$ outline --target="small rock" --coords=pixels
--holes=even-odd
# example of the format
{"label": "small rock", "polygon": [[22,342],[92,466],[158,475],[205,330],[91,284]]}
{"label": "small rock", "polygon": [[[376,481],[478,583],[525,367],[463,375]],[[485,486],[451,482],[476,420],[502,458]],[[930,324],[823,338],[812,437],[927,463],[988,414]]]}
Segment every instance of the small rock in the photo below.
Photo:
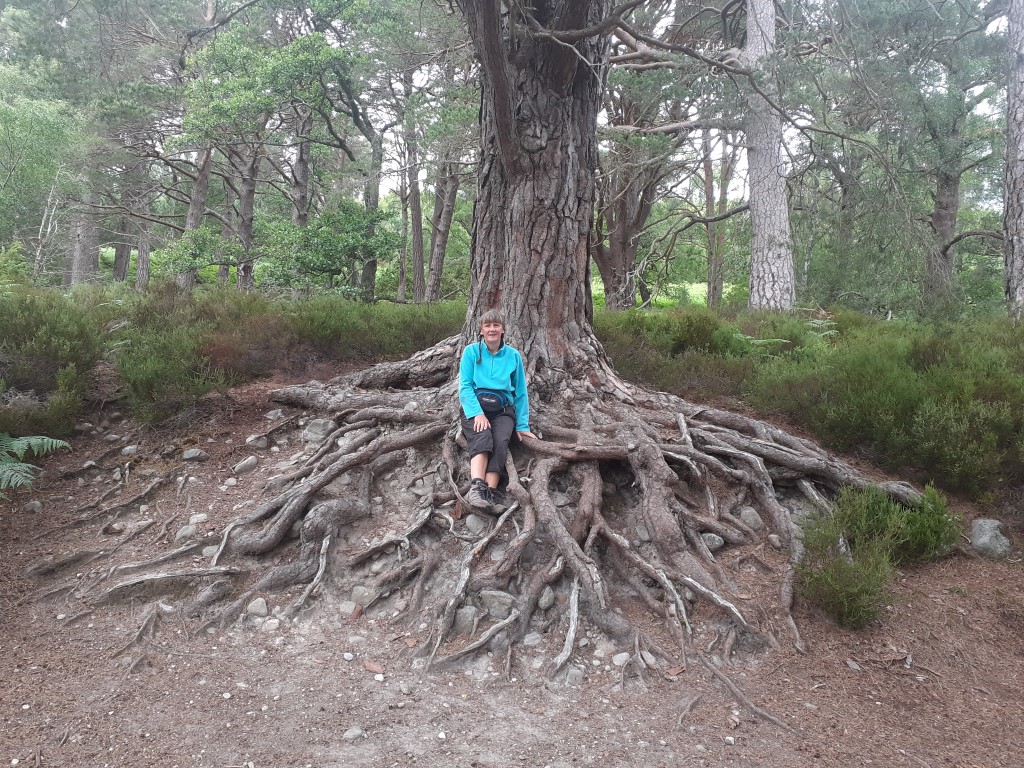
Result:
{"label": "small rock", "polygon": [[182,459],[185,461],[205,461],[209,459],[209,455],[203,450],[195,448],[191,448],[185,450],[182,454]]}
{"label": "small rock", "polygon": [[254,616],[265,617],[269,615],[269,610],[265,598],[259,597],[250,602],[245,611],[250,615]]}
{"label": "small rock", "polygon": [[736,738],[731,736],[727,736],[723,739],[726,746],[734,746],[736,743]]}
{"label": "small rock", "polygon": [[773,549],[781,551],[783,547],[781,539],[777,534],[771,534],[767,536],[767,541]]}
{"label": "small rock", "polygon": [[189,525],[201,525],[209,521],[209,515],[205,513],[198,513],[191,516],[189,520]]}
{"label": "small rock", "polygon": [[350,652],[346,652],[342,654],[345,661],[352,661],[355,659],[355,655]]}
{"label": "small rock", "polygon": [[387,567],[388,561],[382,558],[375,561],[371,564],[370,569],[372,574],[379,574]]}
{"label": "small rock", "polygon": [[590,643],[590,639],[583,637],[578,640],[577,646],[582,649],[587,647]]}
{"label": "small rock", "polygon": [[116,442],[122,439],[121,436],[114,433],[110,433],[105,435],[103,439],[105,442],[112,443]]}
{"label": "small rock", "polygon": [[301,439],[306,442],[321,442],[327,438],[333,431],[337,429],[337,423],[329,419],[312,419],[302,433]]}
{"label": "small rock", "polygon": [[418,402],[414,401],[409,401],[411,402],[406,403],[403,410],[412,412],[418,410],[419,406]]}
{"label": "small rock", "polygon": [[236,474],[244,474],[253,471],[258,466],[258,458],[255,456],[250,456],[240,462],[233,467],[233,472]]}
{"label": "small rock", "polygon": [[480,599],[482,606],[487,612],[490,617],[498,621],[506,619],[510,614],[516,599],[509,593],[497,590],[484,590],[480,592]]}
{"label": "small rock", "polygon": [[725,545],[724,539],[716,534],[710,533],[704,533],[700,535],[710,551],[715,552],[722,549]]}
{"label": "small rock", "polygon": [[637,525],[636,528],[637,538],[642,542],[647,542],[651,541],[650,535],[647,529],[644,525]]}
{"label": "small rock", "polygon": [[43,512],[43,506],[41,502],[36,500],[25,503],[21,508],[23,512],[35,514],[39,514]]}
{"label": "small rock", "polygon": [[186,525],[178,530],[175,536],[175,542],[193,538],[195,537],[198,531],[197,527],[193,525]]}
{"label": "small rock", "polygon": [[535,632],[531,632],[523,638],[522,643],[524,646],[531,647],[536,646],[541,644],[543,640],[543,636],[539,633]]}
{"label": "small rock", "polygon": [[584,680],[584,674],[583,670],[575,666],[571,666],[567,668],[566,677],[566,684],[576,686],[581,685]]}
{"label": "small rock", "polygon": [[281,420],[284,416],[282,409],[275,409],[265,414],[264,417],[269,420]]}
{"label": "small rock", "polygon": [[413,690],[412,687],[407,683],[403,682],[399,684],[399,689],[402,694],[408,696],[412,694]]}
{"label": "small rock", "polygon": [[208,558],[214,557],[219,549],[219,545],[211,545],[203,548],[202,553],[203,557]]}
{"label": "small rock", "polygon": [[88,422],[79,422],[74,425],[73,430],[76,432],[88,432],[94,428],[94,425]]}
{"label": "small rock", "polygon": [[642,650],[640,653],[641,658],[644,664],[649,668],[653,669],[657,668],[657,660],[655,656],[646,650]]}
{"label": "small rock", "polygon": [[339,605],[339,613],[345,618],[349,618],[358,610],[358,605],[353,601],[349,600],[347,601],[342,601]]}
{"label": "small rock", "polygon": [[994,558],[1000,558],[1007,557],[1011,551],[1011,544],[1008,538],[1001,532],[1002,522],[994,519],[977,519],[972,522],[971,535],[971,544],[974,549],[985,557]]}
{"label": "small rock", "polygon": [[384,682],[386,677],[382,674],[379,673],[374,675],[374,680],[378,682]]}
{"label": "small rock", "polygon": [[366,643],[366,638],[362,636],[357,635],[353,635],[348,638],[347,642],[351,645],[358,645]]}
{"label": "small rock", "polygon": [[347,741],[353,741],[361,738],[365,738],[366,736],[365,732],[359,727],[355,726],[348,729],[343,735],[343,739]]}
{"label": "small rock", "polygon": [[364,586],[358,585],[352,588],[351,598],[354,602],[362,606],[365,606],[372,602],[377,597],[378,593]]}
{"label": "small rock", "polygon": [[744,506],[739,510],[737,515],[742,522],[755,531],[763,530],[765,526],[764,522],[755,509],[749,506]]}
{"label": "small rock", "polygon": [[120,467],[116,467],[112,473],[112,477],[114,482],[120,482],[122,478],[122,473]]}
{"label": "small rock", "polygon": [[628,652],[620,652],[622,653],[615,654],[612,658],[612,663],[616,666],[620,667],[625,666],[629,661],[632,655]]}
{"label": "small rock", "polygon": [[224,484],[225,487],[236,487],[238,482],[237,479],[233,477],[228,477],[230,478],[225,479]]}
{"label": "small rock", "polygon": [[126,456],[135,456],[139,454],[141,447],[138,445],[131,445],[124,447],[121,451],[121,455]]}
{"label": "small rock", "polygon": [[261,631],[268,632],[274,632],[279,630],[281,623],[280,619],[272,618],[266,620],[261,627]]}
{"label": "small rock", "polygon": [[90,469],[95,468],[99,465],[94,461],[90,460],[84,463],[82,467],[84,469]]}
{"label": "small rock", "polygon": [[263,450],[269,447],[269,441],[266,436],[258,435],[251,435],[246,438],[245,444],[255,449]]}
{"label": "small rock", "polygon": [[478,610],[475,606],[467,605],[459,608],[456,612],[454,620],[453,630],[456,634],[465,635],[470,635],[473,631]]}
{"label": "small rock", "polygon": [[467,530],[474,535],[478,535],[487,530],[488,522],[483,518],[475,514],[471,514],[466,517],[465,522]]}
{"label": "small rock", "polygon": [[545,586],[540,595],[538,601],[538,607],[543,610],[547,610],[553,606],[555,601],[555,594],[553,589],[549,586]]}

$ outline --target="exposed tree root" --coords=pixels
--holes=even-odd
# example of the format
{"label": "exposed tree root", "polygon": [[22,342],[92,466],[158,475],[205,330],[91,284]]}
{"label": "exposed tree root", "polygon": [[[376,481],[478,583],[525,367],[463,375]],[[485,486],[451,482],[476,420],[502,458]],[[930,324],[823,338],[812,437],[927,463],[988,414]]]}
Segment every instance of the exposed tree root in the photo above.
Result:
{"label": "exposed tree root", "polygon": [[[659,665],[659,658],[682,670],[693,653],[759,717],[789,731],[789,726],[756,709],[700,654],[710,631],[717,636],[724,665],[740,661],[744,653],[779,642],[772,632],[784,626],[798,650],[805,647],[792,614],[795,572],[803,553],[796,517],[824,512],[841,486],[867,487],[872,482],[816,445],[760,421],[631,386],[600,363],[586,378],[551,386],[558,376],[547,370],[530,422],[541,438],[515,446],[507,462],[510,505],[496,521],[476,513],[464,502],[468,464],[459,433],[456,388],[449,379],[459,340],[451,339],[404,362],[381,365],[351,376],[277,391],[275,401],[333,416],[337,425],[306,457],[266,483],[264,496],[225,526],[210,565],[152,574],[149,569],[196,552],[198,541],[55,590],[85,596],[124,571],[144,571],[99,593],[97,602],[148,591],[186,591],[180,614],[223,626],[241,618],[254,595],[294,590],[283,616],[286,620],[311,607],[317,596],[361,587],[363,606],[417,624],[430,615],[430,631],[416,654],[426,666],[451,664],[484,648],[505,652],[506,674],[512,662],[512,647],[531,631],[558,629],[565,641],[545,673],[553,678],[569,661],[584,622],[630,653],[619,684]],[[133,498],[98,511],[105,499],[96,500],[74,524],[117,512],[152,493],[166,478],[159,478]],[[879,486],[904,504],[918,504],[919,494],[904,483],[884,483]],[[56,572],[105,553],[90,551],[39,568],[37,575]],[[774,593],[750,588],[750,573],[773,580]],[[464,607],[477,610],[460,618],[462,637],[453,636],[457,613]]]}

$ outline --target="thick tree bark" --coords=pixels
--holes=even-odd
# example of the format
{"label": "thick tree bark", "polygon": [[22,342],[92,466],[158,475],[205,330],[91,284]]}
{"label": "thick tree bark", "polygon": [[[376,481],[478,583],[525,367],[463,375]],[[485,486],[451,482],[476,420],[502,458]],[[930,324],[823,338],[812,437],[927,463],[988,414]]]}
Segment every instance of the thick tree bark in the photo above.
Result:
{"label": "thick tree bark", "polygon": [[[371,146],[371,160],[367,179],[364,185],[364,204],[367,211],[376,212],[379,208],[381,174],[383,165],[383,138],[380,134],[372,133],[370,138]],[[363,263],[359,279],[359,284],[362,290],[364,300],[372,301],[375,296],[375,292],[377,265],[377,259],[372,256],[368,256]],[[375,230],[374,225],[368,235],[372,237]]]}
{"label": "thick tree bark", "polygon": [[[235,234],[235,218],[234,195],[230,187],[225,183],[224,188],[225,201],[221,233],[221,243],[229,243]],[[224,253],[218,252],[217,256],[220,263],[218,267],[218,284],[227,285],[230,280],[230,266]]]}
{"label": "thick tree bark", "polygon": [[[404,110],[403,129],[406,152],[406,181],[411,229],[411,262],[413,277],[413,302],[418,304],[424,301],[426,294],[424,251],[424,241],[421,194],[419,176],[420,171],[419,152],[416,118],[413,110],[407,106]],[[403,89],[407,105],[413,94],[412,71],[407,71],[403,77]]]}
{"label": "thick tree bark", "polygon": [[461,179],[458,172],[458,164],[451,162],[439,163],[438,178],[435,185],[434,206],[431,222],[432,227],[430,242],[429,275],[426,291],[426,301],[431,302],[439,301],[441,297],[441,285],[447,246],[450,234]]}
{"label": "thick tree bark", "polygon": [[262,144],[253,144],[247,154],[238,155],[241,161],[241,176],[238,187],[238,220],[237,225],[238,239],[242,252],[239,258],[236,277],[238,290],[249,293],[254,287],[254,220],[255,196],[263,153]]}
{"label": "thick tree bark", "polygon": [[406,265],[408,256],[409,214],[408,192],[405,174],[400,174],[401,223],[402,245],[399,256],[396,298],[398,302],[405,302],[407,293]]}
{"label": "thick tree bark", "polygon": [[[509,36],[497,4],[487,0],[462,0],[463,7],[478,55],[482,58],[481,154],[471,253],[472,285],[464,334],[468,340],[477,337],[476,318],[489,308],[500,307],[507,317],[510,340],[522,350],[534,390],[544,399],[562,391],[570,382],[601,386],[604,353],[591,328],[592,308],[587,282],[594,199],[594,171],[597,166],[596,118],[601,106],[602,84],[599,74],[607,49],[606,40],[597,36],[569,46],[521,34]],[[541,19],[558,28],[583,28],[599,22],[607,8],[605,1],[541,3],[536,12]]]}
{"label": "thick tree bark", "polygon": [[933,235],[926,254],[926,277],[924,299],[927,307],[939,309],[952,298],[955,254],[955,248],[947,246],[956,233],[960,197],[959,192],[961,173],[960,169],[950,172],[941,168],[936,175],[933,211],[930,220]]}
{"label": "thick tree bark", "polygon": [[126,218],[118,219],[115,235],[114,252],[114,260],[112,278],[114,282],[125,282],[129,271],[132,246],[128,235],[129,222]]}
{"label": "thick tree bark", "polygon": [[1004,241],[1004,274],[1005,296],[1010,316],[1017,320],[1024,320],[1024,0],[1009,0],[1008,32],[1010,55],[1009,84],[1007,100],[1008,111],[1007,130],[1007,154],[1005,168]]}
{"label": "thick tree bark", "polygon": [[[748,153],[749,202],[752,228],[749,305],[753,308],[783,310],[791,309],[795,301],[795,283],[786,182],[786,169],[782,149],[783,121],[765,96],[751,91],[747,97],[748,109],[744,124]],[[776,14],[773,0],[747,0],[747,40],[739,60],[743,66],[761,74],[768,59],[775,51]],[[762,91],[769,96],[775,95],[771,77],[758,76],[757,81]]]}
{"label": "thick tree bark", "polygon": [[[209,192],[209,184],[213,158],[213,148],[208,146],[201,150],[197,159],[197,169],[185,223],[185,231],[189,232],[200,228],[204,223]],[[194,288],[197,275],[197,269],[190,269],[177,275],[176,281],[181,290],[190,291]]]}
{"label": "thick tree bark", "polygon": [[96,223],[84,208],[79,208],[73,217],[71,223],[70,247],[65,270],[63,284],[72,287],[95,279],[99,269],[99,230]]}
{"label": "thick tree bark", "polygon": [[149,229],[149,222],[141,221],[138,224],[139,229],[138,244],[138,250],[136,264],[136,277],[134,286],[136,291],[143,292],[149,287],[151,264],[150,260],[151,244]]}
{"label": "thick tree bark", "polygon": [[313,118],[312,111],[307,107],[299,105],[294,107],[296,126],[296,137],[298,144],[293,164],[290,193],[292,204],[292,224],[298,227],[306,227],[308,220],[310,201],[310,166],[312,150],[312,145],[308,138],[313,126]]}
{"label": "thick tree bark", "polygon": [[[705,204],[705,215],[708,219],[725,214],[728,210],[728,191],[734,173],[737,149],[736,143],[728,137],[723,137],[716,197],[715,172],[710,135],[705,131],[702,139]],[[708,268],[707,289],[707,307],[719,306],[723,300],[724,282],[724,258],[726,247],[726,228],[723,221],[710,221],[705,224],[707,239],[707,264]]]}

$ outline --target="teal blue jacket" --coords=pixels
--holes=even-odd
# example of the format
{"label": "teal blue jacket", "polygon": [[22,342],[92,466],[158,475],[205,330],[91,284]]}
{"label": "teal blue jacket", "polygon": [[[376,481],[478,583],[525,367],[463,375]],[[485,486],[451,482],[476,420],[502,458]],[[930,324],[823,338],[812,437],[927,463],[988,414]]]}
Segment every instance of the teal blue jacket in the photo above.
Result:
{"label": "teal blue jacket", "polygon": [[529,406],[524,366],[520,352],[507,345],[502,345],[496,353],[491,353],[484,341],[467,345],[462,355],[459,370],[459,398],[465,416],[470,419],[483,413],[475,395],[477,388],[503,393],[516,410],[516,431],[529,431]]}

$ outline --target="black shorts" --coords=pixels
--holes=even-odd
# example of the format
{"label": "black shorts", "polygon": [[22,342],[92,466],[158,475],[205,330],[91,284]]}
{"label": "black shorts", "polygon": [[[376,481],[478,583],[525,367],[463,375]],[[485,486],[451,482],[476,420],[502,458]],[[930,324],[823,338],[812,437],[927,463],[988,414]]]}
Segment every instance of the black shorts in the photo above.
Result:
{"label": "black shorts", "polygon": [[471,458],[481,453],[489,453],[489,459],[486,471],[506,476],[505,463],[509,443],[515,431],[516,416],[514,407],[508,406],[499,414],[487,417],[491,424],[490,428],[477,433],[473,429],[474,419],[462,419],[462,430],[467,443],[468,451]]}

